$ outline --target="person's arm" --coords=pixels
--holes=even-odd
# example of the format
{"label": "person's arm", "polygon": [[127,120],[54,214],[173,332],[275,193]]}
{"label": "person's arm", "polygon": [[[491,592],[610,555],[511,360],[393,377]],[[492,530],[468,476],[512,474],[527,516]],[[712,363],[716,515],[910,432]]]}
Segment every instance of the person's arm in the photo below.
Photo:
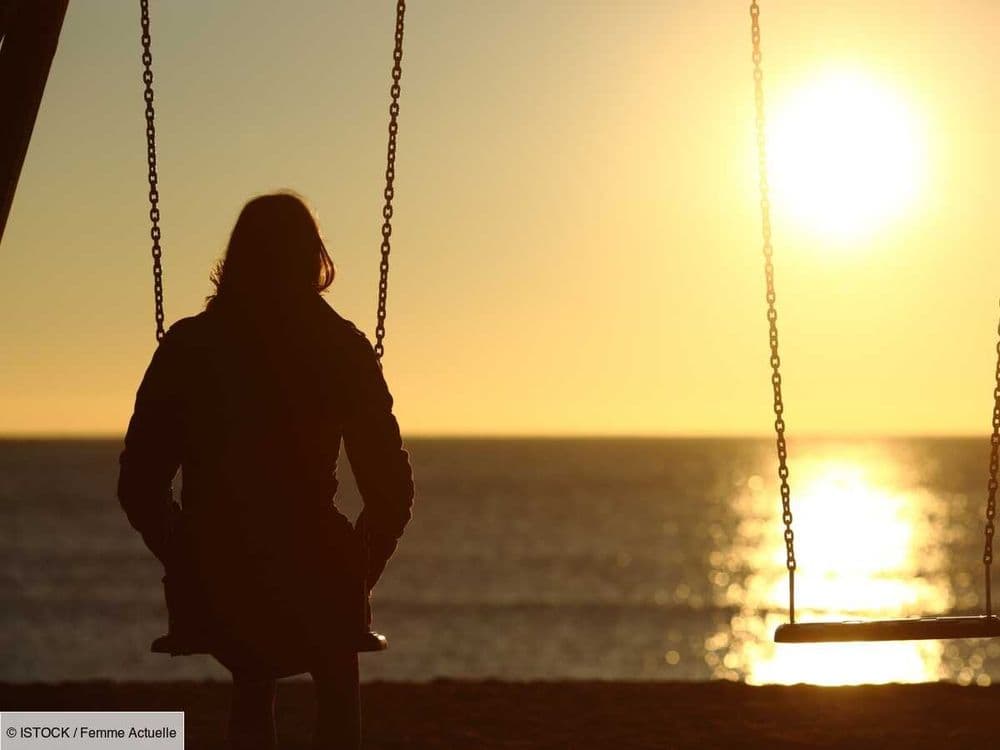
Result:
{"label": "person's arm", "polygon": [[134,412],[130,421],[120,462],[117,495],[130,523],[142,536],[146,544],[158,559],[166,565],[170,556],[171,537],[179,521],[181,508],[173,499],[171,484],[180,464],[180,443],[177,359],[177,346],[174,335],[169,331],[156,350],[137,393]]}
{"label": "person's arm", "polygon": [[414,487],[409,457],[403,446],[398,423],[392,412],[393,401],[372,347],[363,337],[359,336],[355,358],[356,374],[351,380],[355,386],[350,396],[344,431],[344,444],[364,506],[357,524],[358,532],[367,535],[369,544],[366,582],[370,588],[375,584],[396,547],[406,525],[410,521]]}

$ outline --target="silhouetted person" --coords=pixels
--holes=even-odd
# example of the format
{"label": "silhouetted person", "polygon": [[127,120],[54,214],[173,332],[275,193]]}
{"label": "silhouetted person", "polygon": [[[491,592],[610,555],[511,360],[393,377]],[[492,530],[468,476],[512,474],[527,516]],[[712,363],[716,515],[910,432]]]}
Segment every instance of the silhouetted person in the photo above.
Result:
{"label": "silhouetted person", "polygon": [[[233,673],[234,685],[230,736],[233,747],[273,748],[275,677],[310,672],[318,689],[317,747],[356,748],[361,740],[356,640],[366,621],[366,591],[379,577],[409,519],[413,493],[411,469],[392,410],[392,400],[370,343],[319,296],[334,280],[334,267],[309,208],[294,194],[276,194],[254,198],[242,210],[223,258],[212,276],[216,288],[203,313],[173,324],[160,344],[140,386],[121,458],[118,495],[129,520],[164,566],[172,633],[200,644],[186,650],[210,652]],[[342,438],[365,506],[355,526],[334,506],[336,467]],[[183,479],[180,505],[173,501],[170,485],[180,467]],[[361,528],[369,533],[369,555],[362,555]]]}

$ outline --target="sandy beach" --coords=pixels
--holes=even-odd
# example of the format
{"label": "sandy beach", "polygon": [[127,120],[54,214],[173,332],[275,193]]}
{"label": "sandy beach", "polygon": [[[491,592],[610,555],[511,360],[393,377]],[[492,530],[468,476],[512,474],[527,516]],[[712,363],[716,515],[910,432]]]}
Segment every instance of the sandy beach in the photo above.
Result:
{"label": "sandy beach", "polygon": [[[475,748],[617,748],[938,748],[944,743],[953,748],[994,747],[1000,730],[995,718],[1000,707],[1000,686],[984,688],[939,684],[846,687],[776,686],[753,687],[736,683],[491,682],[437,681],[427,684],[373,682],[362,686],[367,749]],[[0,708],[85,710],[110,709],[185,710],[188,748],[222,748],[229,687],[220,682],[132,683],[86,682],[49,685],[0,684]],[[314,707],[309,682],[291,681],[281,684],[278,697],[280,742],[284,748],[307,748]]]}

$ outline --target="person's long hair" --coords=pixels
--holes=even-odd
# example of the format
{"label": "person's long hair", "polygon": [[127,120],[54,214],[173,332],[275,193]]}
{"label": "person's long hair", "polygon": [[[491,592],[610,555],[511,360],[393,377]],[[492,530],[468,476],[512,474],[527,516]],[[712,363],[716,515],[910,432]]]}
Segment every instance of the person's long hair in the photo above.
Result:
{"label": "person's long hair", "polygon": [[216,265],[210,276],[215,292],[207,298],[207,307],[230,301],[242,307],[255,306],[265,300],[270,303],[296,299],[326,290],[335,278],[335,266],[323,241],[315,215],[302,198],[293,192],[280,192],[255,197],[244,206],[232,231],[224,256]]}

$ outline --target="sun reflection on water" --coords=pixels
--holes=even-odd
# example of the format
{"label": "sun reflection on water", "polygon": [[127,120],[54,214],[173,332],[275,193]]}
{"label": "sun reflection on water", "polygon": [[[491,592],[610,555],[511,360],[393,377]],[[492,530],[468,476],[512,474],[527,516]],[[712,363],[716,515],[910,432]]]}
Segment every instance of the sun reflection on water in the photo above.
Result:
{"label": "sun reflection on water", "polygon": [[[905,476],[872,476],[874,465],[844,455],[797,463],[792,497],[796,548],[796,613],[798,621],[889,618],[948,612],[956,603],[944,572],[946,561],[936,523],[940,499],[919,487],[908,487]],[[726,598],[740,611],[730,622],[726,656],[716,674],[720,677],[738,676],[751,683],[809,683],[826,685],[940,680],[946,652],[941,641],[821,644],[773,644],[774,628],[787,620],[787,583],[780,506],[759,476],[754,476],[735,504],[740,517],[733,551],[749,564],[742,586],[730,586]]]}

